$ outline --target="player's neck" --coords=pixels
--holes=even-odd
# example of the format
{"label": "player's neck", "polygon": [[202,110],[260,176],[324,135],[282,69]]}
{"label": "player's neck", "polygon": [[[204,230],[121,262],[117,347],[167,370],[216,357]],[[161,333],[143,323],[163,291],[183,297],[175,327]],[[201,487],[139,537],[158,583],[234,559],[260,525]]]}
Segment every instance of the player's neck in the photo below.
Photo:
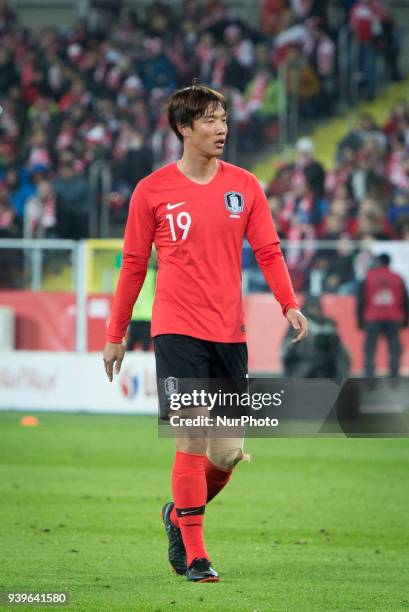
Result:
{"label": "player's neck", "polygon": [[195,182],[204,184],[209,183],[218,172],[218,161],[216,157],[209,158],[196,155],[192,155],[185,151],[181,159],[177,163],[178,168],[186,177]]}

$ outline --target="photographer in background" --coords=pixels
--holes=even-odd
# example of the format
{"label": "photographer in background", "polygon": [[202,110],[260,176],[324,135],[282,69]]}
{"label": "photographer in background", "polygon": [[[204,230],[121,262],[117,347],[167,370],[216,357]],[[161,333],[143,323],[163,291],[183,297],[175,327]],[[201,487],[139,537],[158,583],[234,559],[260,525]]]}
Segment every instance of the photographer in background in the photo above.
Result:
{"label": "photographer in background", "polygon": [[307,296],[304,303],[303,310],[310,321],[309,334],[302,344],[292,343],[293,333],[290,328],[282,344],[282,359],[285,377],[298,378],[334,378],[341,379],[349,377],[350,365],[350,358],[338,335],[336,323],[333,319],[324,316],[321,303],[319,297]]}

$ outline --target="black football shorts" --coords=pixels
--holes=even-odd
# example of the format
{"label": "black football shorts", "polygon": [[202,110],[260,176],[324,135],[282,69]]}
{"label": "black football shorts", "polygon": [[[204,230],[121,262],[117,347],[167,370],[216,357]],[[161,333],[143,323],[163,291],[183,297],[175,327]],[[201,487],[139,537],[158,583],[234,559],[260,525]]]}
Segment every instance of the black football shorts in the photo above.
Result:
{"label": "black football shorts", "polygon": [[160,418],[167,419],[170,411],[170,398],[173,393],[188,393],[203,388],[207,390],[215,384],[214,379],[223,379],[223,389],[239,391],[244,389],[243,385],[247,378],[248,366],[248,355],[246,343],[225,343],[208,341],[181,334],[162,334],[153,338],[156,365]]}

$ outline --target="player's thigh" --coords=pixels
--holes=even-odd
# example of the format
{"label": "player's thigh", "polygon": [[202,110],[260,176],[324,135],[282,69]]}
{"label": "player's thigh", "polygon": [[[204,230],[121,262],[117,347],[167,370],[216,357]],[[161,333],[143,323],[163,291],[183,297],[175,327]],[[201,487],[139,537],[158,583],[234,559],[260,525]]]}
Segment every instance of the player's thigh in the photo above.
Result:
{"label": "player's thigh", "polygon": [[247,377],[248,369],[248,352],[246,343],[209,343],[211,356],[210,371],[210,378],[238,379]]}
{"label": "player's thigh", "polygon": [[248,369],[248,355],[246,343],[211,343],[210,382],[210,386],[213,391],[217,391],[221,390],[223,399],[215,407],[214,412],[221,415],[234,417],[240,416],[242,410],[238,404],[238,397],[243,393],[247,391],[248,383],[247,375]]}
{"label": "player's thigh", "polygon": [[191,395],[193,391],[204,385],[209,377],[209,353],[202,341],[192,337],[176,334],[163,334],[153,339],[156,362],[157,379],[160,415],[161,419],[168,419],[171,415],[178,418],[173,418],[171,424],[175,436],[177,449],[187,452],[194,452],[192,448],[200,448],[199,452],[203,452],[201,440],[206,437],[206,430],[200,425],[184,425],[187,421],[183,419],[207,415],[207,408],[200,406],[192,406],[184,408],[179,400],[184,393]]}
{"label": "player's thigh", "polygon": [[198,339],[192,337],[179,334],[164,334],[153,337],[153,341],[156,363],[157,378],[165,378],[171,376],[177,378],[199,378],[209,376],[209,354],[202,342]]}

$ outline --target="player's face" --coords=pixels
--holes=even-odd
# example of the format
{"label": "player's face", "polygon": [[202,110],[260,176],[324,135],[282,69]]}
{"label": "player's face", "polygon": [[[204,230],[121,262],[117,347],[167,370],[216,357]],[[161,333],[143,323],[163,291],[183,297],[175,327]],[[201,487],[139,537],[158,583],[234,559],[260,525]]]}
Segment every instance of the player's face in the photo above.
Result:
{"label": "player's face", "polygon": [[227,124],[227,117],[226,112],[221,105],[209,107],[203,116],[193,122],[193,126],[189,130],[185,139],[185,143],[189,142],[189,147],[196,149],[198,153],[200,153],[208,157],[214,157],[222,155],[224,148],[228,129]]}

